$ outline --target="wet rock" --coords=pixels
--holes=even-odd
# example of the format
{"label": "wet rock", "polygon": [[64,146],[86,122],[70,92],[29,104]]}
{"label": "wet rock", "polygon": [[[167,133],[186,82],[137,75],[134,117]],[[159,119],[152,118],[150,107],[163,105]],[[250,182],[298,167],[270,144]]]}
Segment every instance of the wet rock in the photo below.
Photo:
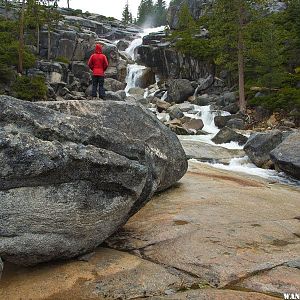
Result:
{"label": "wet rock", "polygon": [[176,136],[160,122],[157,118],[142,107],[122,102],[110,101],[61,101],[32,103],[5,96],[0,96],[0,117],[4,125],[0,131],[0,199],[0,254],[3,259],[18,264],[30,265],[54,259],[66,259],[92,251],[147,202],[156,191],[160,191],[169,187],[182,177],[186,170],[187,164],[184,152]]}
{"label": "wet rock", "polygon": [[126,86],[126,84],[115,79],[111,78],[105,78],[104,83],[104,88],[108,91],[116,92],[122,90],[124,90]]}
{"label": "wet rock", "polygon": [[124,40],[120,40],[119,42],[118,40],[117,46],[118,50],[123,51],[125,51],[128,47],[130,43],[128,41]]}
{"label": "wet rock", "polygon": [[299,282],[300,274],[300,269],[291,268],[284,266],[280,266],[270,270],[250,277],[244,280],[236,286],[240,289],[254,290],[262,293],[275,295],[281,297],[285,293],[291,294],[296,292],[300,290],[300,280]]}
{"label": "wet rock", "polygon": [[[7,299],[94,299],[136,299],[146,297],[153,295],[164,295],[167,290],[171,289],[176,290],[185,287],[191,286],[198,281],[191,276],[177,272],[173,272],[162,266],[125,252],[118,251],[111,249],[98,247],[93,253],[80,257],[80,261],[74,260],[64,264],[47,264],[42,267],[38,266],[27,268],[11,268],[9,273],[0,282],[0,299]],[[42,288],[35,288],[37,286]]]}
{"label": "wet rock", "polygon": [[128,92],[130,95],[144,95],[145,91],[144,89],[137,87],[133,87],[135,88],[130,88]]}
{"label": "wet rock", "polygon": [[270,152],[270,156],[276,167],[280,170],[296,178],[300,179],[300,131],[295,133],[291,134],[278,145],[275,149]]}
{"label": "wet rock", "polygon": [[236,93],[234,92],[227,92],[222,95],[222,96],[224,100],[226,106],[227,105],[236,103]]}
{"label": "wet rock", "polygon": [[[123,250],[143,249],[143,257],[172,268],[193,274],[201,282],[199,292],[203,291],[203,286],[209,285],[219,288],[220,295],[219,299],[224,300],[222,288],[234,285],[240,281],[288,262],[299,259],[299,239],[294,233],[299,232],[299,220],[295,218],[299,213],[300,206],[298,189],[282,185],[271,185],[263,180],[223,170],[219,170],[201,163],[190,161],[189,170],[177,186],[153,198],[150,205],[146,206],[130,219],[124,227],[107,241],[109,246]],[[260,299],[267,296],[259,294]],[[207,299],[218,299],[213,296]],[[207,150],[204,145],[203,151]]]}
{"label": "wet rock", "polygon": [[269,300],[275,300],[279,298],[266,295],[261,295],[260,293],[252,292],[239,291],[229,290],[208,289],[208,288],[203,289],[201,283],[193,286],[195,290],[192,289],[185,292],[182,292],[166,296],[156,296],[148,298],[151,300],[161,300],[165,299],[180,300],[187,300],[185,299],[194,300],[260,300],[264,299]]}
{"label": "wet rock", "polygon": [[193,133],[192,131],[184,127],[175,125],[170,125],[169,128],[178,135],[192,135]]}
{"label": "wet rock", "polygon": [[183,127],[188,129],[189,130],[195,130],[197,132],[202,129],[203,129],[204,125],[203,121],[200,119],[191,119],[191,120],[184,123]]}
{"label": "wet rock", "polygon": [[230,104],[224,107],[223,110],[229,112],[231,114],[235,114],[239,112],[239,107],[237,103],[234,103]]}
{"label": "wet rock", "polygon": [[202,78],[198,79],[197,83],[198,83],[197,91],[200,92],[200,91],[204,91],[210,87],[213,83],[214,81],[214,77],[211,75],[210,75],[206,78]]}
{"label": "wet rock", "polygon": [[175,105],[183,112],[188,112],[194,109],[194,105],[187,102],[179,104]]}
{"label": "wet rock", "polygon": [[194,91],[194,89],[192,86],[190,81],[185,79],[173,79],[168,81],[167,86],[168,84],[168,92],[167,101],[169,102],[182,103],[187,100],[189,96],[193,95]]}
{"label": "wet rock", "polygon": [[217,116],[214,118],[214,122],[217,127],[221,129],[222,128],[226,126],[228,122],[232,117],[233,116],[229,115],[227,116]]}
{"label": "wet rock", "polygon": [[135,84],[139,87],[144,89],[151,85],[151,84],[155,83],[155,75],[151,69],[152,68],[147,68],[143,70],[142,70],[140,75],[138,79]]}
{"label": "wet rock", "polygon": [[197,96],[192,103],[200,106],[206,106],[212,104],[210,103],[214,101],[214,99],[210,97],[207,96],[209,95],[203,95],[201,96]]}
{"label": "wet rock", "polygon": [[245,129],[245,121],[242,119],[234,117],[233,117],[227,122],[226,126],[233,129],[238,129],[242,130]]}
{"label": "wet rock", "polygon": [[157,97],[158,101],[157,99],[156,104],[158,112],[167,111],[167,110],[171,105],[171,104],[165,101],[158,98]]}
{"label": "wet rock", "polygon": [[217,144],[221,144],[233,142],[237,142],[239,145],[243,145],[247,142],[248,138],[245,136],[236,132],[230,128],[226,127],[223,127],[212,139],[212,141]]}
{"label": "wet rock", "polygon": [[278,146],[283,140],[283,135],[281,131],[277,130],[274,130],[269,132],[263,133],[256,133],[251,135],[244,147],[246,153],[254,164],[259,167],[269,166],[271,165],[270,156],[270,152]]}
{"label": "wet rock", "polygon": [[229,164],[230,160],[233,158],[243,157],[246,153],[242,150],[232,149],[228,149],[221,147],[208,144],[203,142],[197,141],[186,140],[183,138],[179,137],[181,143],[186,154],[189,159],[196,159],[200,161],[205,162],[218,163]]}
{"label": "wet rock", "polygon": [[179,119],[185,116],[184,115],[184,114],[177,105],[170,107],[168,111],[171,119]]}

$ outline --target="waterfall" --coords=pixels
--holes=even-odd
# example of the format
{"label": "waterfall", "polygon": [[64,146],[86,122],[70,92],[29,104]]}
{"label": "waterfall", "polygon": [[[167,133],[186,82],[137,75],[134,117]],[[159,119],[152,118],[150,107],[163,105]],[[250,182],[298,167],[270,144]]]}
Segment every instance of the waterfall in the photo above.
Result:
{"label": "waterfall", "polygon": [[[142,76],[143,72],[146,68],[146,67],[141,65],[135,64],[129,64],[127,68],[127,74],[126,81],[127,85],[124,92],[128,93],[129,89],[138,86],[136,85],[140,77]],[[125,51],[134,61],[136,58],[136,48],[142,45],[143,39],[143,37],[151,33],[159,32],[164,30],[164,26],[160,26],[162,27],[144,29],[144,30],[140,35],[139,37],[133,40]],[[145,94],[147,94],[146,91]]]}
{"label": "waterfall", "polygon": [[145,68],[147,67],[143,66],[136,64],[132,64],[127,66],[127,75],[126,80],[127,86],[126,84],[125,92],[128,93],[129,89],[135,87],[137,87],[137,82],[143,73],[143,70],[147,69]]}
{"label": "waterfall", "polygon": [[167,90],[163,95],[161,99],[162,100],[164,100],[164,102],[167,98],[168,94]]}

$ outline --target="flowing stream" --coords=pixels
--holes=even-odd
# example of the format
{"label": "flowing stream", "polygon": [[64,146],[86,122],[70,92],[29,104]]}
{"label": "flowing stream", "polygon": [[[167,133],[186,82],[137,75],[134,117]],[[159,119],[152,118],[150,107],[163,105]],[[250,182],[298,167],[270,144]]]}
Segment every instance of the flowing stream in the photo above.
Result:
{"label": "flowing stream", "polygon": [[[214,122],[215,116],[220,115],[225,116],[231,114],[222,110],[217,112],[211,109],[211,106],[200,106],[194,105],[194,113],[183,113],[187,116],[193,118],[198,118],[202,120],[204,125],[203,130],[209,134],[205,135],[192,135],[182,136],[182,139],[205,143],[212,145],[229,149],[243,149],[243,146],[238,145],[238,143],[234,142],[218,145],[217,145],[211,140],[219,131]],[[300,181],[289,177],[283,173],[279,173],[274,170],[267,170],[259,168],[252,163],[247,156],[240,158],[233,158],[228,165],[217,163],[208,163],[214,167],[235,172],[240,172],[265,178],[269,180],[273,180],[277,182],[295,185],[300,185]],[[139,79],[146,67],[135,63],[133,64],[129,64],[127,68],[126,86],[125,91],[127,95],[130,88],[137,87],[137,83]],[[129,46],[126,50],[126,53],[135,61],[137,57],[136,50],[138,46],[142,45],[143,37],[151,33],[162,31],[164,27],[146,29],[141,33],[139,37],[131,42]],[[165,116],[165,114],[160,114],[154,109],[150,110],[157,113],[157,116],[161,121],[164,117],[167,122],[169,120],[169,116]],[[167,92],[165,92],[161,99],[166,100],[167,96]],[[144,97],[148,96],[148,89],[145,89]],[[195,90],[195,95],[197,94],[198,90]]]}

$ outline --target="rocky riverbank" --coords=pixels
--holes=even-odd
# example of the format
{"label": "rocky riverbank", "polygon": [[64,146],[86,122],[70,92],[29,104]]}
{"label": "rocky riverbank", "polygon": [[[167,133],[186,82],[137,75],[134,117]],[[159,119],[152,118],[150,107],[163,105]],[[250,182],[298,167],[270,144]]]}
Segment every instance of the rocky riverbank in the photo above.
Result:
{"label": "rocky riverbank", "polygon": [[7,264],[0,285],[0,298],[11,300],[22,298],[29,299],[138,299],[146,297],[152,299],[250,299],[282,299],[284,293],[295,293],[300,290],[299,281],[300,276],[299,263],[300,244],[299,239],[299,189],[266,182],[260,179],[243,175],[234,175],[230,172],[217,170],[200,163],[190,163],[188,172],[176,186],[155,196],[148,204],[127,222],[123,229],[111,237],[103,247],[90,254],[68,262],[46,264],[31,268],[22,268]]}

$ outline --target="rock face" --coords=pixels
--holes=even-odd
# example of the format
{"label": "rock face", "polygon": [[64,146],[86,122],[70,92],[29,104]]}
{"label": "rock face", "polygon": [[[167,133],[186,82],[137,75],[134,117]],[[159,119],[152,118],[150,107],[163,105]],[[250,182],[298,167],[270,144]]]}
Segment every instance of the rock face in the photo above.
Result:
{"label": "rock face", "polygon": [[0,117],[2,125],[0,134],[0,257],[16,264],[30,265],[54,259],[66,259],[92,250],[123,224],[133,214],[148,201],[153,194],[169,187],[183,176],[187,168],[186,157],[177,137],[157,120],[155,116],[138,106],[122,102],[104,101],[69,101],[32,103],[0,95]]}
{"label": "rock face", "polygon": [[288,137],[272,151],[270,152],[270,156],[272,160],[277,168],[296,178],[300,179],[300,132],[292,134]]}
{"label": "rock face", "polygon": [[251,135],[244,147],[246,153],[254,164],[259,167],[268,167],[270,164],[270,152],[278,146],[282,142],[283,138],[283,133],[278,130],[274,130],[267,133],[258,133]]}
{"label": "rock face", "polygon": [[194,91],[194,89],[192,86],[190,81],[186,79],[172,79],[174,80],[169,80],[167,84],[168,86],[168,92],[167,101],[169,102],[182,103],[187,100],[189,96],[193,95]]}
{"label": "rock face", "polygon": [[212,63],[205,61],[201,61],[188,56],[181,53],[174,49],[168,47],[169,45],[164,46],[156,45],[146,45],[142,44],[144,45],[138,47],[137,51],[139,55],[139,59],[141,63],[149,67],[151,67],[154,72],[166,78],[185,78],[191,80],[197,80],[204,77],[208,74],[214,75],[214,67]]}
{"label": "rock face", "polygon": [[211,0],[186,0],[184,1],[180,1],[179,4],[171,5],[168,11],[168,16],[167,14],[168,21],[171,27],[172,28],[177,29],[179,25],[179,17],[180,11],[183,5],[187,3],[189,10],[192,15],[194,19],[197,19],[205,14],[209,8],[210,8],[213,1]]}

